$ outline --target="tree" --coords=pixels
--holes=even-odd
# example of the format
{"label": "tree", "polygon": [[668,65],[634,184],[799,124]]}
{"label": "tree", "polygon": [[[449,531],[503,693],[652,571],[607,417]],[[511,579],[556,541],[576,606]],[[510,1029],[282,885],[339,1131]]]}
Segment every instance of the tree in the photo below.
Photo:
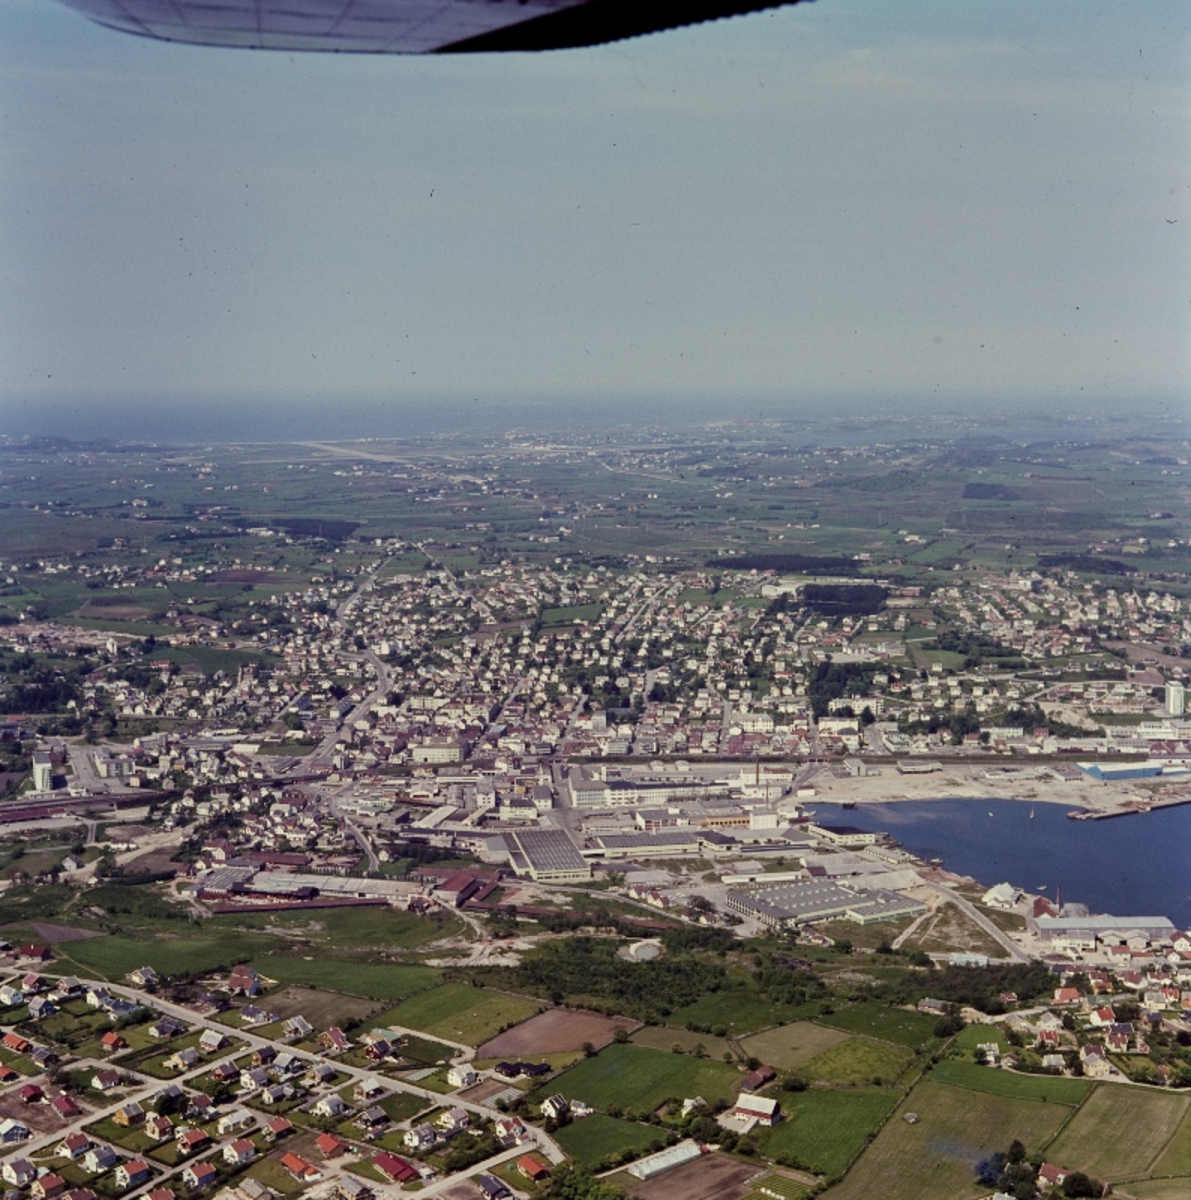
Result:
{"label": "tree", "polygon": [[1066,1177],[1063,1183],[1063,1191],[1065,1196],[1070,1198],[1093,1197],[1099,1197],[1103,1195],[1104,1188],[1101,1182],[1080,1171],[1077,1171]]}

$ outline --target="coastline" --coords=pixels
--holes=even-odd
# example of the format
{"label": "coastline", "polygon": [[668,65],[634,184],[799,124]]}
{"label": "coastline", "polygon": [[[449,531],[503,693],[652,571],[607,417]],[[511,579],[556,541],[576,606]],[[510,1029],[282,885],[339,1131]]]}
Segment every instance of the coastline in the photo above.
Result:
{"label": "coastline", "polygon": [[817,799],[828,803],[881,804],[943,800],[1001,800],[1063,806],[1066,810],[1085,809],[1087,819],[1100,819],[1191,803],[1191,790],[1184,786],[1164,793],[1139,790],[1132,781],[1116,783],[1085,778],[1066,780],[1045,777],[1044,769],[1027,767],[996,769],[949,764],[929,774],[904,775],[887,766],[867,768],[872,773],[861,776],[838,776],[827,770],[820,771],[808,782],[814,793],[805,800],[811,807]]}

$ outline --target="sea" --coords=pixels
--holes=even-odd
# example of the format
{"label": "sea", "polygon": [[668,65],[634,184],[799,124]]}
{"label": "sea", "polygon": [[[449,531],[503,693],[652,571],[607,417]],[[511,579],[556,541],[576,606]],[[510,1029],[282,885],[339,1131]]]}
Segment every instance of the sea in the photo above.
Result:
{"label": "sea", "polygon": [[944,869],[970,876],[988,887],[1005,881],[1029,893],[1085,904],[1091,913],[1124,916],[1167,916],[1178,928],[1191,928],[1191,804],[1100,820],[1070,820],[1064,805],[1000,800],[946,799],[858,805],[853,809],[816,802],[812,805],[821,823],[850,825],[864,830],[886,832],[910,853],[928,860],[941,859]]}

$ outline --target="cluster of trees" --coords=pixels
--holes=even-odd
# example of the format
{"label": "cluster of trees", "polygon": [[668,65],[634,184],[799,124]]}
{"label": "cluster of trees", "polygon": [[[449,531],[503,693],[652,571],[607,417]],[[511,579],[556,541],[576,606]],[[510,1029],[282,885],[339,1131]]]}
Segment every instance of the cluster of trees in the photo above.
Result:
{"label": "cluster of trees", "polygon": [[[1038,1183],[1038,1163],[1028,1160],[1025,1146],[1018,1140],[1014,1140],[1005,1152],[999,1151],[988,1157],[978,1161],[975,1168],[976,1180],[983,1187],[993,1187],[1017,1200],[1036,1200],[1039,1194]],[[1051,1196],[1077,1200],[1089,1197],[1101,1197],[1104,1193],[1104,1184],[1077,1170],[1066,1176],[1060,1190],[1049,1192]]]}
{"label": "cluster of trees", "polygon": [[581,997],[606,1004],[615,1011],[644,1020],[655,1019],[694,1002],[705,993],[721,990],[729,981],[723,964],[683,954],[672,954],[647,962],[630,962],[617,957],[618,942],[592,937],[570,937],[545,944],[540,953],[522,962],[518,967],[501,969],[502,986],[550,997],[558,1003],[569,997]]}
{"label": "cluster of trees", "polygon": [[[993,1015],[1006,1012],[1006,1005],[1000,998],[1002,993],[1014,992],[1023,1003],[1039,997],[1048,997],[1053,993],[1054,981],[1046,966],[1038,962],[1020,964],[993,963],[985,967],[948,966],[932,973],[929,983],[930,995],[956,1005],[973,1007],[986,1014]],[[887,981],[874,989],[874,994],[894,1004],[910,1004],[921,998],[923,982],[920,976],[910,975],[900,979]]]}
{"label": "cluster of trees", "polygon": [[826,660],[817,665],[808,683],[807,691],[816,720],[826,715],[831,701],[848,696],[862,696],[871,689],[873,675],[888,669],[884,664],[847,662],[839,663]]}

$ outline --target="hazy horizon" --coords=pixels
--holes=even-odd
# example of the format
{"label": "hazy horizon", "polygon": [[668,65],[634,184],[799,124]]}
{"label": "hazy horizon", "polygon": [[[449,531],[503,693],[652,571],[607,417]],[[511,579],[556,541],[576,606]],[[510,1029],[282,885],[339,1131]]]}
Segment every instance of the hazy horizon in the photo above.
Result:
{"label": "hazy horizon", "polygon": [[1191,37],[1186,6],[1165,0],[1129,7],[1092,0],[974,5],[822,0],[590,49],[554,53],[415,58],[284,54],[169,45],[107,31],[49,0],[11,0],[0,13],[0,265],[0,428],[90,427],[118,409],[152,424],[197,404],[285,424],[296,410],[373,405],[376,422],[420,419],[418,405],[535,403],[584,415],[600,403],[656,406],[655,396],[742,407],[924,404],[1186,406],[1191,350],[1186,321],[1191,262]]}

